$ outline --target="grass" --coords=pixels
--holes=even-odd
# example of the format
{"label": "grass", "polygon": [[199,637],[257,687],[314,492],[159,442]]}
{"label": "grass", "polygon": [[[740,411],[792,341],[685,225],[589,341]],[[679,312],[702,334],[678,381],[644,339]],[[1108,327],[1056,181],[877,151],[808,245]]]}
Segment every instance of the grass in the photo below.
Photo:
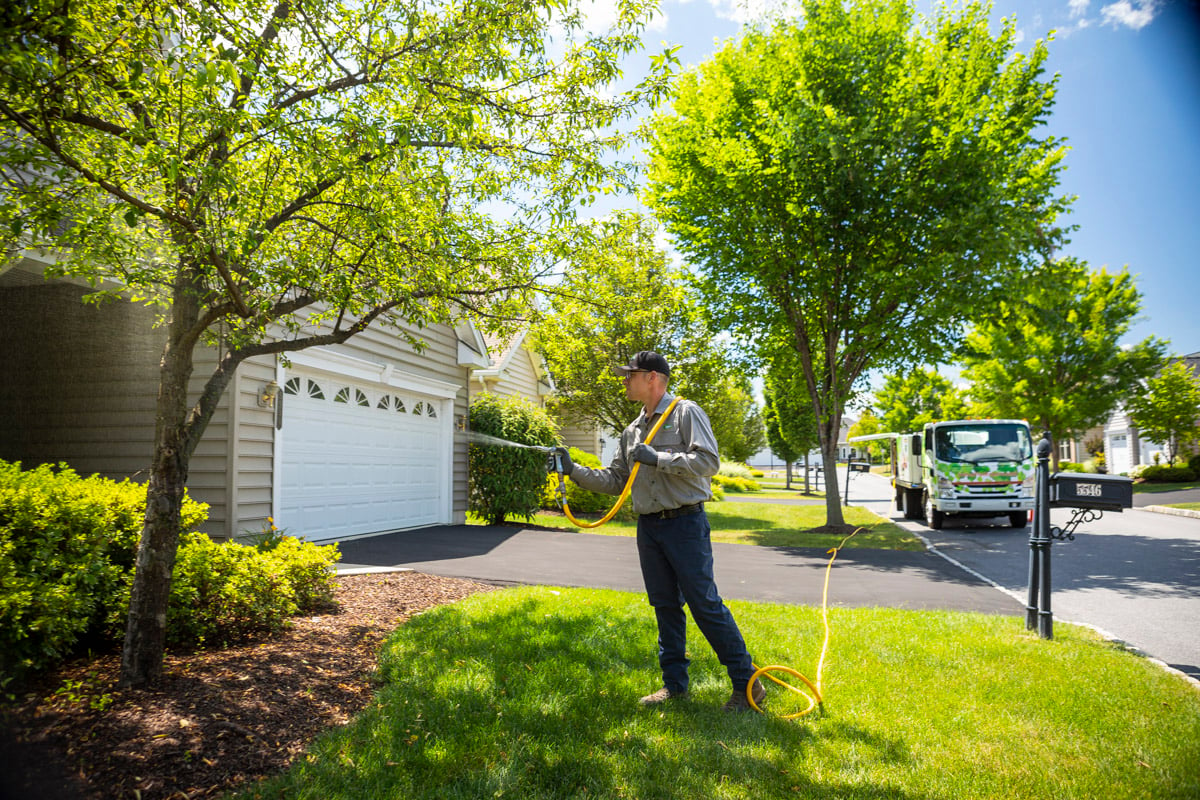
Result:
{"label": "grass", "polygon": [[1189,503],[1180,503],[1167,505],[1169,506],[1167,507],[1188,510],[1200,510],[1200,502],[1191,502]]}
{"label": "grass", "polygon": [[[711,541],[774,547],[812,547],[826,549],[836,545],[845,537],[845,533],[821,531],[826,518],[824,505],[793,505],[731,501],[728,497],[726,501],[707,504],[706,509],[712,530]],[[861,507],[843,507],[846,524],[864,529],[846,544],[848,548],[871,548],[921,551],[925,547],[913,534]],[[615,519],[602,526],[587,532],[621,536],[636,536],[636,521]],[[574,531],[581,530],[560,514],[544,512],[535,515],[534,524]]]}
{"label": "grass", "polygon": [[[863,609],[831,611],[832,645],[824,673],[824,713],[793,722],[756,714],[728,715],[718,709],[730,690],[722,668],[693,627],[692,697],[663,709],[640,709],[635,698],[658,688],[653,615],[640,594],[526,586],[477,596],[418,616],[397,630],[382,649],[376,699],[357,719],[320,737],[286,774],[245,789],[239,798],[310,798],[314,800],[500,798],[711,798],[982,799],[1009,798],[1196,798],[1200,792],[1200,692],[1183,680],[1083,629],[1060,623],[1051,642],[1026,632],[1021,618],[958,613]],[[786,662],[814,678],[813,663],[821,643],[820,609],[734,602],[731,608],[760,662]],[[788,694],[769,684],[768,709],[788,710]]]}

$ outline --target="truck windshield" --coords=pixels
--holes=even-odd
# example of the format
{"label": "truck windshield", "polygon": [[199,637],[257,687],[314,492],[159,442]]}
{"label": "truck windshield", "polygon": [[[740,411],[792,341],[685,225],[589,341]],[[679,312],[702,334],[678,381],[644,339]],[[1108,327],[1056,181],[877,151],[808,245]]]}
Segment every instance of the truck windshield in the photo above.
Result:
{"label": "truck windshield", "polygon": [[1025,426],[1016,424],[980,424],[937,428],[935,434],[935,455],[938,460],[947,462],[976,463],[1006,461],[1024,461],[1032,456],[1032,447],[1028,430]]}

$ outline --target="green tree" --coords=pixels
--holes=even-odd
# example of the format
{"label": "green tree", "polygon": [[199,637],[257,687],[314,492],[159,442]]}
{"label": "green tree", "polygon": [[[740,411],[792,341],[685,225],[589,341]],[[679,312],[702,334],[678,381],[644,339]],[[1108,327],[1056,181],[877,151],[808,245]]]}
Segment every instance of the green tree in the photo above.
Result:
{"label": "green tree", "polygon": [[653,350],[662,354],[672,366],[671,391],[701,404],[717,424],[711,405],[728,400],[728,380],[739,370],[730,353],[716,345],[716,333],[707,323],[695,292],[690,288],[681,270],[669,266],[665,252],[655,246],[654,222],[638,214],[620,212],[591,226],[590,238],[571,254],[560,283],[547,287],[545,311],[531,327],[531,342],[546,362],[556,384],[551,411],[565,421],[599,425],[612,432],[620,431],[641,411],[638,403],[626,400],[620,378],[612,372],[615,365],[624,364],[638,351]]}
{"label": "green tree", "polygon": [[947,379],[934,370],[919,367],[910,370],[885,376],[883,386],[876,392],[874,406],[881,415],[882,431],[902,433],[919,431],[925,423],[960,418],[967,415],[965,400]]}
{"label": "green tree", "polygon": [[[531,448],[472,443],[469,449],[469,479],[468,500],[469,510],[481,516],[491,525],[500,525],[508,516],[520,516],[530,521],[540,506],[547,475],[545,451]],[[469,412],[470,427],[472,431],[519,445],[531,445],[535,448],[546,448],[560,444],[553,420],[545,411],[523,397],[502,397],[484,392],[472,402]]]}
{"label": "green tree", "polygon": [[1200,378],[1184,361],[1178,360],[1169,364],[1157,375],[1146,380],[1145,391],[1136,393],[1127,401],[1127,408],[1141,435],[1153,441],[1162,443],[1166,449],[1169,464],[1173,465],[1182,447],[1200,441]]}
{"label": "green tree", "polygon": [[[749,32],[682,77],[672,112],[653,121],[648,200],[687,258],[701,269],[709,306],[717,321],[747,339],[773,328],[794,347],[817,420],[825,461],[833,463],[844,408],[866,370],[943,361],[961,340],[965,322],[992,308],[1029,266],[1040,261],[1062,237],[1054,222],[1069,201],[1054,195],[1064,149],[1057,139],[1035,133],[1052,108],[1056,79],[1042,79],[1047,50],[1040,40],[1026,53],[1017,52],[1015,21],[1007,18],[993,37],[988,7],[979,3],[936,8],[931,19],[916,19],[904,0],[807,0],[802,22],[780,21],[769,30]],[[844,523],[836,485],[827,494],[827,524]]]}
{"label": "green tree", "polygon": [[[880,418],[875,415],[871,410],[867,408],[859,419],[848,430],[847,438],[877,434],[889,431],[884,425]],[[888,452],[888,448],[880,439],[856,444],[857,446],[865,450],[871,459],[881,458]]]}
{"label": "green tree", "polygon": [[743,463],[766,445],[762,416],[753,397],[749,379],[742,375],[730,374],[722,380],[704,407],[710,419],[721,455],[726,460]]}
{"label": "green tree", "polygon": [[[1055,440],[1083,431],[1103,421],[1130,390],[1160,368],[1166,344],[1153,336],[1129,347],[1120,343],[1140,311],[1141,297],[1127,269],[1111,275],[1106,270],[1090,271],[1085,263],[1069,258],[1047,264],[1021,293],[1000,301],[995,318],[978,324],[968,335],[963,351],[964,374],[973,384],[971,393],[979,412],[991,416],[1026,419],[1042,430],[1049,430]],[[1054,469],[1058,460],[1054,451]]]}
{"label": "green tree", "polygon": [[[648,6],[626,0],[612,32],[586,36],[572,1],[491,0],[433,6],[409,0],[347,5],[330,0],[266,5],[239,0],[204,3],[33,0],[5,10],[0,43],[0,229],[21,246],[58,250],[57,274],[115,283],[163,310],[166,345],[161,355],[156,438],[122,668],[122,684],[140,685],[160,675],[170,574],[178,543],[180,511],[191,455],[237,365],[246,359],[343,341],[375,322],[392,323],[418,347],[420,328],[468,311],[493,321],[524,312],[528,289],[543,262],[567,249],[574,205],[603,188],[627,182],[625,166],[609,156],[623,141],[616,125],[665,90],[670,54],[652,58],[651,75],[629,92],[612,91],[622,57],[639,46],[637,35]],[[187,397],[196,348],[217,343],[222,356],[197,399]],[[563,33],[547,52],[550,22]]]}
{"label": "green tree", "polygon": [[[787,487],[791,487],[791,465],[798,461],[819,445],[819,437],[811,400],[797,365],[798,357],[789,346],[775,342],[764,347],[767,367],[764,379],[764,398],[766,429],[769,444],[774,452],[788,464]],[[807,491],[807,472],[805,478]]]}

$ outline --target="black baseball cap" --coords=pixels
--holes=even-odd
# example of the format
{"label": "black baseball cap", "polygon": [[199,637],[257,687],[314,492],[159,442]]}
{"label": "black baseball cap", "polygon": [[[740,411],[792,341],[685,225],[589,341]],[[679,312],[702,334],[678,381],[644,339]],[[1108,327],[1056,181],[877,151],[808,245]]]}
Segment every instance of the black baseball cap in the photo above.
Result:
{"label": "black baseball cap", "polygon": [[669,377],[671,369],[667,361],[662,355],[652,351],[640,351],[634,355],[628,364],[615,367],[614,371],[621,376],[634,371],[648,371],[657,372]]}

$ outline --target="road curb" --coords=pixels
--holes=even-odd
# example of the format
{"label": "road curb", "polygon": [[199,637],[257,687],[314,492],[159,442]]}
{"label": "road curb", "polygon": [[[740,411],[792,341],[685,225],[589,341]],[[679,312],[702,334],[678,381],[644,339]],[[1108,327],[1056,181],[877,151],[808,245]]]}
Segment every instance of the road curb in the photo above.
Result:
{"label": "road curb", "polygon": [[1200,519],[1200,511],[1188,509],[1180,509],[1167,506],[1153,505],[1141,507],[1140,510],[1171,515],[1176,516]]}

